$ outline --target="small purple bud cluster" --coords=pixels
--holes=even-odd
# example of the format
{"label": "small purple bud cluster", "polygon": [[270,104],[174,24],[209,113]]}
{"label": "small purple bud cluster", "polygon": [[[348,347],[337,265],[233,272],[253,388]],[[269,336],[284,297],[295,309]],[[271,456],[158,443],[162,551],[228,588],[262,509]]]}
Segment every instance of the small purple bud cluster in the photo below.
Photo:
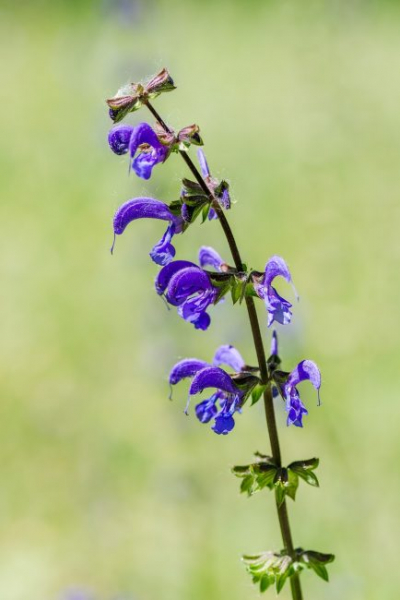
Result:
{"label": "small purple bud cluster", "polygon": [[[177,251],[171,243],[175,235],[185,232],[200,214],[206,219],[216,219],[232,206],[228,183],[212,177],[204,152],[198,149],[199,172],[189,158],[196,181],[183,179],[179,199],[169,203],[150,197],[139,197],[128,200],[118,208],[113,219],[114,235],[113,252],[116,236],[122,234],[130,223],[138,219],[145,218],[167,221],[167,228],[161,239],[155,244],[150,253],[152,260],[162,267],[154,280],[157,295],[163,296],[168,304],[177,308],[178,315],[199,330],[206,330],[210,325],[209,307],[219,302],[231,290],[233,300],[239,285],[241,301],[250,295],[264,300],[267,311],[269,328],[273,323],[288,325],[292,317],[292,304],[280,295],[272,284],[277,277],[282,277],[292,285],[297,298],[288,266],[281,256],[272,256],[266,264],[264,272],[240,270],[229,266],[213,247],[204,246],[199,249],[198,264],[185,260],[173,260]],[[152,175],[154,166],[165,162],[172,152],[186,153],[191,144],[203,145],[199,128],[196,124],[183,128],[176,134],[160,119],[148,100],[175,87],[167,71],[163,71],[146,84],[130,84],[129,89],[120,90],[114,98],[108,101],[113,121],[121,121],[126,114],[146,105],[157,119],[155,128],[144,122],[135,126],[119,123],[112,128],[108,135],[110,149],[117,155],[129,154],[130,167],[138,177],[148,180]],[[231,346],[223,346],[216,352],[212,365],[196,359],[186,359],[177,363],[170,373],[170,384],[174,385],[185,378],[192,378],[188,397],[199,394],[210,387],[215,390],[210,397],[196,405],[196,415],[202,423],[214,422],[212,429],[219,434],[226,434],[234,428],[234,414],[239,413],[256,386],[266,385],[257,374],[260,368],[247,368],[238,351]],[[298,394],[297,385],[308,378],[318,391],[321,383],[319,370],[312,361],[302,361],[290,374],[278,371],[277,335],[273,331],[271,356],[268,362],[269,382],[276,394],[280,394],[285,401],[288,425],[302,426],[302,418],[307,412]],[[229,374],[220,368],[220,364],[227,364],[235,373]]]}

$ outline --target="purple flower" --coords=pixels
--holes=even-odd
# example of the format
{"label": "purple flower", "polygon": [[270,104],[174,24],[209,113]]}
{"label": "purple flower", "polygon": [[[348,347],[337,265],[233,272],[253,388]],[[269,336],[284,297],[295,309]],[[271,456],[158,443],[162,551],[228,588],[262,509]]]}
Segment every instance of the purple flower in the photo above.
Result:
{"label": "purple flower", "polygon": [[146,123],[141,123],[134,127],[122,124],[114,127],[108,134],[108,140],[110,147],[114,153],[121,155],[129,152],[132,162],[132,167],[136,174],[140,177],[147,180],[151,177],[153,167],[160,162],[164,162],[168,154],[168,147],[161,143],[152,127]]}
{"label": "purple flower", "polygon": [[223,260],[220,256],[212,247],[202,246],[199,251],[199,263],[201,267],[211,266],[215,268],[217,271],[221,271],[221,267],[227,263]]}
{"label": "purple flower", "polygon": [[195,264],[187,261],[176,261],[169,264],[160,271],[156,278],[155,285],[157,293],[160,295],[164,294],[168,303],[178,308],[178,314],[185,320],[193,324],[196,329],[206,330],[210,323],[210,318],[206,311],[209,306],[215,302],[219,290],[213,286],[208,274]]}
{"label": "purple flower", "polygon": [[[225,435],[231,431],[235,424],[233,417],[235,412],[240,412],[242,403],[248,391],[245,386],[241,389],[235,384],[230,375],[220,368],[218,364],[228,364],[237,372],[243,372],[245,364],[240,354],[233,346],[227,345],[219,347],[215,354],[212,366],[205,362],[197,359],[184,359],[177,363],[170,372],[169,381],[171,386],[176,384],[184,378],[193,378],[189,392],[189,397],[197,394],[208,388],[215,388],[216,390],[210,397],[197,404],[195,408],[196,415],[200,422],[207,423],[214,419],[213,431],[219,434]],[[187,413],[189,401],[184,412]]]}
{"label": "purple flower", "polygon": [[294,425],[299,427],[303,427],[302,417],[308,413],[300,398],[297,386],[301,381],[309,380],[317,391],[318,397],[318,405],[320,405],[319,391],[321,386],[321,374],[316,364],[310,360],[302,360],[297,366],[289,375],[287,381],[282,387],[284,396],[286,403],[286,410],[288,414],[287,421],[287,425]]}
{"label": "purple flower", "polygon": [[[199,403],[196,407],[196,416],[203,422],[208,422],[214,417],[215,422],[212,428],[215,433],[225,435],[231,431],[234,427],[235,423],[233,416],[236,411],[240,410],[242,401],[245,395],[245,391],[238,388],[233,382],[230,376],[219,367],[206,367],[200,371],[194,376],[189,391],[190,396],[198,394],[209,388],[214,388],[218,391],[213,394],[210,398]],[[220,404],[220,410],[218,410],[217,404],[218,400]]]}
{"label": "purple flower", "polygon": [[150,218],[164,220],[170,222],[164,235],[159,242],[155,245],[150,253],[152,260],[160,265],[166,265],[172,260],[175,254],[175,248],[171,245],[171,240],[174,234],[182,232],[182,218],[174,215],[166,204],[156,199],[145,197],[132,199],[127,201],[116,211],[113,222],[114,234],[114,242],[111,251],[112,253],[114,248],[116,235],[121,235],[124,231],[128,224],[137,219],[144,218]]}
{"label": "purple flower", "polygon": [[[292,283],[292,281],[290,272],[284,259],[275,255],[269,259],[266,265],[264,275],[254,280],[254,288],[258,296],[264,300],[268,311],[268,328],[275,321],[282,324],[286,324],[290,323],[292,314],[291,311],[292,304],[280,296],[276,290],[272,285],[272,281],[279,276],[284,277],[288,283]],[[297,298],[297,292],[292,284],[296,296]]]}

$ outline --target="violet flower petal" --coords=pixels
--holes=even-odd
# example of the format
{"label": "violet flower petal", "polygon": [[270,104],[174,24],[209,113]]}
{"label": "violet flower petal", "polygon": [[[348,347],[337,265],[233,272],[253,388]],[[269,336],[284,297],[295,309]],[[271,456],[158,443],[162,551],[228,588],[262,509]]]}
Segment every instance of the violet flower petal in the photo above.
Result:
{"label": "violet flower petal", "polygon": [[187,358],[189,359],[184,359],[175,364],[171,371],[169,375],[169,382],[171,385],[175,385],[185,378],[192,377],[200,370],[210,365],[205,361],[193,358]]}
{"label": "violet flower petal", "polygon": [[108,142],[112,151],[118,155],[122,155],[128,152],[129,144],[131,137],[134,128],[130,125],[123,124],[119,124],[111,129],[108,135]]}
{"label": "violet flower petal", "polygon": [[219,414],[215,419],[215,423],[211,430],[220,435],[227,435],[233,429],[235,425],[235,421],[231,415],[227,415]]}
{"label": "violet flower petal", "polygon": [[200,292],[214,290],[207,274],[203,270],[196,266],[194,267],[188,267],[177,272],[171,277],[166,290],[166,297],[168,302],[173,305],[177,306],[183,303],[190,296]]}
{"label": "violet flower petal", "polygon": [[207,423],[218,414],[218,407],[216,406],[216,402],[218,398],[218,394],[215,394],[208,399],[207,399],[197,404],[195,408],[196,415],[201,423]]}
{"label": "violet flower petal", "polygon": [[131,158],[133,158],[139,146],[143,144],[147,144],[151,146],[156,149],[165,149],[166,152],[166,147],[162,145],[157,136],[155,132],[149,124],[143,122],[136,125],[133,129],[130,140],[129,146],[129,150]]}
{"label": "violet flower petal", "polygon": [[271,356],[278,356],[278,338],[276,330],[273,330],[271,340]]}
{"label": "violet flower petal", "polygon": [[316,390],[318,395],[318,404],[320,404],[319,392],[321,385],[321,374],[315,362],[308,360],[303,360],[296,366],[294,370],[290,373],[286,383],[285,384],[285,389],[296,387],[301,381],[309,380],[312,384]]}
{"label": "violet flower petal", "polygon": [[160,270],[155,280],[155,287],[157,294],[162,295],[165,291],[167,287],[170,280],[174,274],[183,269],[189,267],[198,267],[193,263],[189,261],[179,260],[171,262]]}
{"label": "violet flower petal", "polygon": [[192,381],[189,391],[190,396],[200,393],[207,388],[215,388],[231,394],[237,395],[241,392],[234,384],[230,376],[219,367],[205,367],[205,368],[197,372]]}
{"label": "violet flower petal", "polygon": [[163,266],[169,264],[173,259],[175,255],[176,251],[173,245],[170,243],[174,235],[175,231],[175,226],[172,222],[168,227],[165,233],[159,242],[155,245],[150,253],[152,260],[157,264]]}
{"label": "violet flower petal", "polygon": [[265,267],[265,271],[263,280],[263,284],[267,286],[271,285],[272,282],[275,277],[280,276],[284,277],[289,284],[292,281],[290,272],[288,267],[286,263],[283,258],[277,255],[273,255],[268,261]]}
{"label": "violet flower petal", "polygon": [[[151,177],[152,170],[155,165],[165,160],[169,149],[160,142],[155,132],[148,123],[139,123],[133,130],[129,144],[129,152],[132,159],[132,167],[136,174],[140,177],[147,180]],[[149,147],[144,149],[135,157],[136,152],[143,143]]]}
{"label": "violet flower petal", "polygon": [[201,267],[210,266],[214,267],[216,270],[220,271],[220,266],[226,262],[222,258],[212,247],[208,246],[202,246],[199,250],[198,259],[199,257],[199,263]]}
{"label": "violet flower petal", "polygon": [[204,153],[200,147],[197,151],[198,160],[199,160],[200,167],[203,177],[207,178],[210,177],[210,172],[206,158]]}
{"label": "violet flower petal", "polygon": [[214,356],[213,363],[214,367],[223,364],[230,366],[235,372],[239,372],[243,370],[245,363],[243,359],[238,350],[231,345],[223,345],[218,348]]}
{"label": "violet flower petal", "polygon": [[113,222],[114,232],[117,235],[121,235],[129,223],[140,218],[149,218],[165,220],[172,222],[176,222],[176,218],[165,203],[155,199],[147,197],[141,197],[129,200],[119,207],[115,214]]}

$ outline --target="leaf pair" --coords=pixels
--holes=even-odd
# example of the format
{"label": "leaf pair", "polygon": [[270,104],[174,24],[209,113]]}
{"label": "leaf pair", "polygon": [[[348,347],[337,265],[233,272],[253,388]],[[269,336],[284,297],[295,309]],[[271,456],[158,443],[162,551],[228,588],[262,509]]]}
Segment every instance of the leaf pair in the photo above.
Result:
{"label": "leaf pair", "polygon": [[[250,496],[266,487],[271,490],[275,489],[277,504],[281,506],[287,495],[293,500],[295,500],[300,478],[310,485],[317,487],[320,485],[314,471],[318,466],[320,460],[316,458],[305,460],[292,462],[288,467],[279,467],[274,464],[272,457],[267,456],[256,453],[257,462],[243,466],[236,466],[232,468],[233,474],[242,479],[240,491]],[[259,384],[253,389],[253,396],[258,388],[263,387]]]}

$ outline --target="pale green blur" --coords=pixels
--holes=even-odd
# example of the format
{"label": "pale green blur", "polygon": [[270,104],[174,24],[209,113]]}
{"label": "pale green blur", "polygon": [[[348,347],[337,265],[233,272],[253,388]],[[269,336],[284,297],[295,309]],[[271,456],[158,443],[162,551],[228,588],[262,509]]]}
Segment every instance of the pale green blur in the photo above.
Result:
{"label": "pale green blur", "polygon": [[[179,89],[156,100],[157,108],[174,127],[199,123],[213,174],[230,179],[235,204],[229,216],[246,262],[259,270],[271,254],[282,254],[289,263],[301,300],[294,308],[293,325],[281,333],[281,354],[289,371],[301,358],[313,358],[323,371],[322,406],[318,409],[313,389],[301,386],[309,412],[304,429],[286,428],[283,405],[276,407],[285,462],[319,456],[320,490],[301,484],[296,503],[288,501],[296,546],[336,553],[329,586],[308,572],[303,577],[306,600],[397,598],[400,581],[398,565],[400,425],[400,239],[400,13],[396,2],[198,2],[194,1],[142,2],[133,12],[117,9],[117,3],[2,3],[0,10],[1,82],[0,144],[2,201],[0,212],[1,295],[0,510],[0,598],[6,600],[57,600],[68,587],[90,589],[102,600],[123,594],[136,600],[250,600],[259,596],[240,562],[240,553],[282,548],[272,497],[265,492],[249,500],[240,496],[229,466],[249,462],[254,450],[269,451],[262,406],[244,410],[232,435],[220,437],[183,412],[188,387],[183,384],[168,402],[167,372],[176,360],[187,355],[209,360],[219,343],[235,343],[250,364],[255,362],[245,310],[228,302],[212,310],[212,326],[207,333],[195,331],[157,298],[151,283],[157,271],[147,254],[164,230],[159,222],[136,222],[129,227],[110,257],[113,210],[128,198],[145,193],[166,200],[176,199],[185,167],[175,155],[148,183],[128,175],[128,161],[109,152],[105,137],[110,126],[104,102],[123,83],[153,74],[164,65],[169,68]],[[229,261],[229,253],[216,221],[176,238],[177,256],[194,260],[200,244],[213,245]],[[260,301],[259,312],[267,346],[266,312]],[[130,117],[131,123],[150,118],[144,111]]]}

